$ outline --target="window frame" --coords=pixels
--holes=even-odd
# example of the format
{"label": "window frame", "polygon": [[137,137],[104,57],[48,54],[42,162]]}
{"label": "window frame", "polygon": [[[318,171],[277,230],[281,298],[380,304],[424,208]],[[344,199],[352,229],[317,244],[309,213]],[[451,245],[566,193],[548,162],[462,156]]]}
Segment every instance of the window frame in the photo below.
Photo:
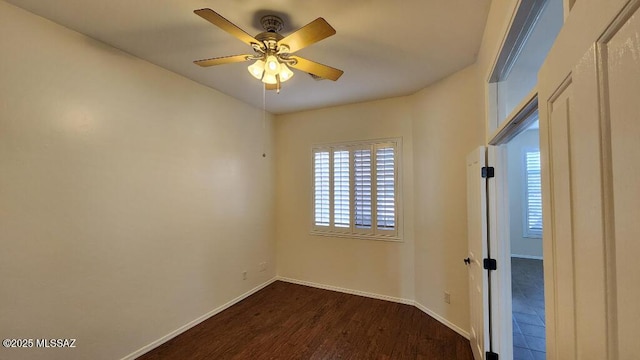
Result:
{"label": "window frame", "polygon": [[[527,153],[538,153],[538,156],[540,156],[540,148],[524,148],[522,153],[523,181],[523,197],[524,197],[522,202],[523,206],[523,238],[542,239],[542,228],[539,230],[529,228],[529,215],[530,211],[529,200],[529,173],[527,163]],[[542,214],[542,207],[540,207],[540,214]],[[541,188],[540,191],[541,194]]]}
{"label": "window frame", "polygon": [[[311,150],[311,231],[311,235],[336,237],[342,237],[375,240],[392,241],[402,241],[402,208],[401,204],[402,194],[401,178],[402,148],[402,138],[386,138],[378,139],[322,144],[313,144]],[[394,186],[395,226],[394,230],[378,229],[377,222],[377,149],[394,147]],[[356,186],[355,177],[355,151],[369,149],[371,153],[371,228],[362,228],[356,227],[355,215],[355,190]],[[350,190],[349,201],[349,227],[336,227],[334,221],[334,152],[349,150],[349,186]],[[329,152],[329,226],[316,225],[316,213],[315,194],[316,190],[315,179],[315,170],[316,166],[315,157],[316,152]]]}

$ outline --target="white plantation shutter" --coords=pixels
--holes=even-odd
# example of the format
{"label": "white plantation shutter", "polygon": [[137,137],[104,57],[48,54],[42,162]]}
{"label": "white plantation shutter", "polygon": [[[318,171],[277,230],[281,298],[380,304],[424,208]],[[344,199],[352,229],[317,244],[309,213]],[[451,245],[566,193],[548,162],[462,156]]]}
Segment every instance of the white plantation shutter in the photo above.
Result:
{"label": "white plantation shutter", "polygon": [[312,233],[323,235],[357,237],[371,239],[400,240],[398,228],[398,144],[401,139],[390,139],[381,141],[357,142],[327,145],[313,149],[313,179],[314,183],[313,206],[314,215]]}
{"label": "white plantation shutter", "polygon": [[387,146],[376,149],[376,202],[377,228],[383,230],[393,230],[395,226],[395,151],[394,147]]}
{"label": "white plantation shutter", "polygon": [[354,197],[355,227],[361,229],[371,229],[372,225],[372,206],[371,157],[371,149],[354,150],[354,180],[355,184],[354,189],[355,194]]}
{"label": "white plantation shutter", "polygon": [[334,157],[333,161],[334,169],[333,173],[334,199],[334,223],[335,227],[347,228],[350,227],[350,176],[349,155],[349,151],[345,150],[340,151],[334,151]]}
{"label": "white plantation shutter", "polygon": [[330,222],[330,196],[329,192],[330,188],[329,181],[330,177],[329,170],[329,151],[319,151],[314,153],[314,221],[316,226],[329,226]]}
{"label": "white plantation shutter", "polygon": [[541,189],[540,160],[540,151],[525,151],[525,171],[526,187],[525,185],[526,207],[525,212],[526,216],[525,223],[525,236],[532,237],[540,237],[542,232],[542,212]]}

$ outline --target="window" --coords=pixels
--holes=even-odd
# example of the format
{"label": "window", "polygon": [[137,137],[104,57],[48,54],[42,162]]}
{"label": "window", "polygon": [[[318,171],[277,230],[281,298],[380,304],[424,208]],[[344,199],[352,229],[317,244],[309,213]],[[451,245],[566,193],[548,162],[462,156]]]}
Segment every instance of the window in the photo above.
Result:
{"label": "window", "polygon": [[527,150],[524,157],[525,179],[525,207],[524,212],[525,216],[524,227],[524,236],[532,238],[541,238],[542,234],[542,212],[541,189],[540,160],[540,154],[539,150]]}
{"label": "window", "polygon": [[313,222],[312,233],[322,235],[343,236],[392,240],[399,240],[398,221],[399,216],[398,211],[398,174],[400,139],[390,139],[377,141],[333,144],[313,148]]}

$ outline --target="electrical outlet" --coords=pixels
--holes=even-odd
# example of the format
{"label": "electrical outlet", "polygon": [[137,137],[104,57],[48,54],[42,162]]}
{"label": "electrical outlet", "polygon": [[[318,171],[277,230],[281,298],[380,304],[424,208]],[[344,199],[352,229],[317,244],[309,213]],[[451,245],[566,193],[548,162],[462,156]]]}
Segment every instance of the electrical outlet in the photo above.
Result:
{"label": "electrical outlet", "polygon": [[246,280],[247,278],[247,271],[243,271],[242,274],[243,280]]}
{"label": "electrical outlet", "polygon": [[267,267],[267,262],[263,262],[259,264],[260,272],[262,272],[266,271]]}
{"label": "electrical outlet", "polygon": [[451,294],[448,292],[444,292],[444,302],[448,304],[452,303],[451,302]]}

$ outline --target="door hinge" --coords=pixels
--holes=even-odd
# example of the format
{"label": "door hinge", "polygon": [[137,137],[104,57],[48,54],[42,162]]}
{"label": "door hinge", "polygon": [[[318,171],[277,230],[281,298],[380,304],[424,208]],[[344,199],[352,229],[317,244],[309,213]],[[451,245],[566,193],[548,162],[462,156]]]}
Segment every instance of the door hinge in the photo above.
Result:
{"label": "door hinge", "polygon": [[488,352],[486,352],[486,356],[485,359],[488,360],[498,360],[498,354],[490,351]]}
{"label": "door hinge", "polygon": [[497,261],[494,259],[489,258],[485,258],[483,261],[483,265],[484,269],[489,270],[497,270]]}
{"label": "door hinge", "polygon": [[494,167],[482,167],[481,172],[482,178],[493,178],[495,175],[495,171]]}

